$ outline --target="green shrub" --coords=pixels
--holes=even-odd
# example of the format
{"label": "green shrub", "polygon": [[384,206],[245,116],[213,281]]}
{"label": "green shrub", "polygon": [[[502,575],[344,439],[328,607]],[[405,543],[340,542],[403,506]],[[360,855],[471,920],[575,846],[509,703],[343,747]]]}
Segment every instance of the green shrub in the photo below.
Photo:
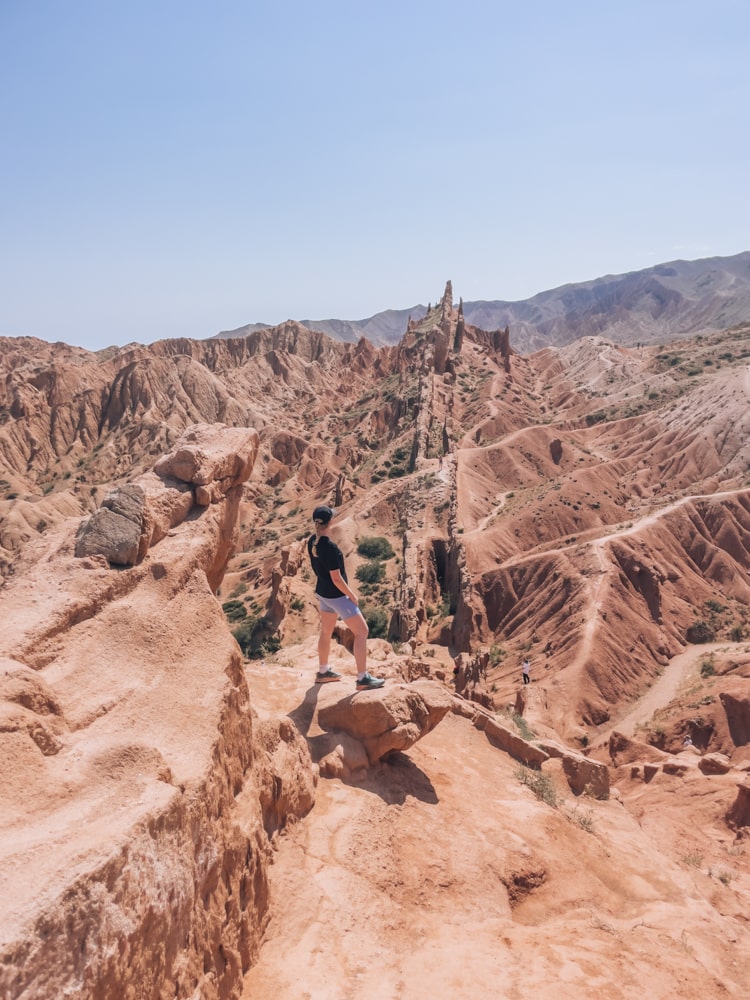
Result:
{"label": "green shrub", "polygon": [[239,622],[247,617],[247,611],[243,602],[238,600],[228,600],[222,604],[222,609],[230,622]]}
{"label": "green shrub", "polygon": [[495,644],[490,648],[489,655],[489,662],[491,666],[497,666],[505,655],[505,649],[500,645]]}
{"label": "green shrub", "polygon": [[389,619],[387,612],[382,607],[371,607],[366,605],[360,606],[360,610],[367,623],[369,630],[370,638],[385,638],[387,634]]}
{"label": "green shrub", "polygon": [[291,599],[290,604],[291,610],[300,612],[304,610],[305,606],[305,601],[301,598],[296,596]]}
{"label": "green shrub", "polygon": [[259,619],[256,617],[247,617],[237,628],[233,630],[232,634],[242,650],[243,654],[249,656],[250,652],[254,645],[253,641],[257,632]]}
{"label": "green shrub", "polygon": [[579,812],[577,806],[570,815],[570,817],[579,827],[587,832],[592,833],[594,832],[594,815],[593,810],[589,809]]}
{"label": "green shrub", "polygon": [[362,583],[373,584],[378,583],[384,579],[384,565],[378,560],[369,560],[358,567],[355,574],[356,578]]}
{"label": "green shrub", "polygon": [[714,665],[711,659],[707,659],[702,661],[700,668],[701,677],[706,678],[711,676],[715,674],[715,670]]}
{"label": "green shrub", "polygon": [[591,426],[597,423],[605,421],[607,418],[606,412],[600,410],[593,413],[587,414],[585,418],[587,426]]}
{"label": "green shrub", "polygon": [[686,635],[687,641],[696,644],[711,642],[715,640],[715,632],[711,625],[707,622],[702,620],[696,620],[687,630]]}
{"label": "green shrub", "polygon": [[272,624],[266,616],[258,617],[253,616],[245,619],[232,633],[239,645],[245,657],[249,659],[255,659],[278,651],[282,645],[278,636],[272,633]]}
{"label": "green shrub", "polygon": [[357,550],[358,554],[369,559],[377,559],[386,560],[394,557],[395,553],[389,541],[385,537],[379,536],[369,536],[364,538],[358,543]]}

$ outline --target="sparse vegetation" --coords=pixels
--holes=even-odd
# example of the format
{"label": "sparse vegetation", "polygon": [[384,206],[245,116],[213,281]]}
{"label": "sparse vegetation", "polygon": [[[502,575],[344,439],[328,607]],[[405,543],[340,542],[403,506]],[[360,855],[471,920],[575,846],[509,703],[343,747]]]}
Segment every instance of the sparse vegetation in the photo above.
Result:
{"label": "sparse vegetation", "polygon": [[722,870],[716,875],[720,882],[726,886],[729,886],[731,883],[737,876],[733,873],[726,870]]}
{"label": "sparse vegetation", "polygon": [[579,810],[577,806],[569,815],[569,818],[585,831],[594,834],[594,813],[592,809]]}
{"label": "sparse vegetation", "polygon": [[272,633],[272,623],[264,616],[253,616],[245,619],[232,633],[239,645],[245,657],[249,659],[257,659],[278,651],[282,645],[278,636]]}
{"label": "sparse vegetation", "polygon": [[528,741],[532,741],[536,736],[535,732],[530,727],[526,721],[521,715],[513,714],[512,716],[512,720],[522,738]]}
{"label": "sparse vegetation", "polygon": [[715,631],[708,622],[698,619],[687,629],[686,636],[687,640],[692,643],[697,644],[712,642],[715,640],[716,635]]}
{"label": "sparse vegetation", "polygon": [[705,678],[715,675],[715,670],[713,657],[702,660],[700,667],[700,671],[701,677]]}
{"label": "sparse vegetation", "polygon": [[689,867],[700,868],[704,859],[704,855],[698,852],[695,852],[684,855],[681,859],[682,863]]}
{"label": "sparse vegetation", "polygon": [[710,611],[716,614],[720,614],[728,609],[722,603],[714,599],[710,599],[705,602],[705,607]]}
{"label": "sparse vegetation", "polygon": [[358,567],[355,574],[356,578],[362,583],[373,584],[379,583],[384,579],[385,573],[385,568],[380,560],[369,560]]}
{"label": "sparse vegetation", "polygon": [[549,776],[522,765],[515,771],[515,776],[520,783],[530,788],[533,793],[541,800],[552,807],[557,809],[558,801],[557,796],[552,782]]}
{"label": "sparse vegetation", "polygon": [[497,666],[506,654],[504,647],[495,643],[489,650],[489,660],[490,666]]}
{"label": "sparse vegetation", "polygon": [[222,609],[229,622],[237,622],[241,621],[247,617],[247,610],[243,602],[235,599],[231,599],[222,604]]}
{"label": "sparse vegetation", "polygon": [[370,638],[386,638],[389,622],[389,617],[386,611],[381,607],[366,605],[360,605],[360,610],[367,623],[369,630]]}
{"label": "sparse vegetation", "polygon": [[368,559],[377,560],[387,560],[394,557],[395,553],[390,543],[387,538],[380,536],[376,537],[368,536],[361,539],[357,546],[357,550],[358,554]]}

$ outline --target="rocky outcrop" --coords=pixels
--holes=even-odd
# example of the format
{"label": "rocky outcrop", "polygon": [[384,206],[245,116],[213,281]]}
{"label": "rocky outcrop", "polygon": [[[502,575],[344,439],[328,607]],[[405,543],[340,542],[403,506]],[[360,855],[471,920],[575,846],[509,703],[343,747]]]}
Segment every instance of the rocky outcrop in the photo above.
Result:
{"label": "rocky outcrop", "polygon": [[593,760],[554,741],[540,738],[536,743],[551,757],[561,759],[563,770],[571,790],[575,795],[588,794],[597,799],[605,800],[609,797],[610,787],[609,768],[603,763]]}
{"label": "rocky outcrop", "polygon": [[629,737],[614,730],[610,735],[608,747],[609,753],[613,766],[617,767],[623,765],[635,763],[661,761],[666,760],[669,755],[655,747],[651,745]]}
{"label": "rocky outcrop", "polygon": [[750,782],[745,781],[737,784],[737,795],[732,806],[726,815],[727,824],[736,831],[745,830],[750,827]]}
{"label": "rocky outcrop", "polygon": [[537,744],[524,739],[508,727],[504,725],[496,718],[480,712],[475,719],[474,725],[479,729],[484,731],[491,743],[525,765],[538,768],[549,758],[549,754]]}
{"label": "rocky outcrop", "polygon": [[731,761],[725,754],[717,753],[709,753],[702,756],[698,762],[698,766],[701,772],[706,775],[727,774],[731,769]]}
{"label": "rocky outcrop", "polygon": [[[4,903],[0,917],[0,995],[11,1000],[54,1000],[60,997],[198,997],[209,1000],[239,997],[244,973],[255,959],[268,913],[267,869],[271,840],[289,818],[305,815],[315,800],[315,773],[305,741],[288,720],[259,722],[252,709],[241,656],[214,595],[236,518],[238,480],[250,470],[221,428],[207,428],[192,434],[193,461],[179,448],[185,476],[221,486],[212,504],[195,508],[130,568],[112,569],[102,556],[73,557],[73,525],[53,541],[29,571],[12,579],[2,591],[0,751],[9,765],[0,792],[0,874]],[[139,493],[126,493],[114,511],[127,519],[128,501],[141,502]],[[217,442],[228,441],[224,455]]]}
{"label": "rocky outcrop", "polygon": [[258,447],[258,434],[253,430],[220,426],[196,425],[184,434],[170,453],[158,461],[153,472],[108,494],[99,509],[81,524],[76,537],[76,557],[102,555],[113,565],[132,566],[141,561],[150,547],[166,536],[170,529],[183,522],[194,506],[207,507],[232,494],[238,500],[238,489],[251,473]]}
{"label": "rocky outcrop", "polygon": [[750,681],[735,682],[730,688],[720,692],[720,700],[726,714],[727,722],[732,740],[736,746],[743,746],[750,742]]}
{"label": "rocky outcrop", "polygon": [[320,708],[317,721],[324,730],[347,733],[363,746],[371,765],[395,752],[406,750],[437,726],[451,708],[452,698],[442,685],[428,681],[416,681],[410,684],[388,684],[382,691],[362,692]]}

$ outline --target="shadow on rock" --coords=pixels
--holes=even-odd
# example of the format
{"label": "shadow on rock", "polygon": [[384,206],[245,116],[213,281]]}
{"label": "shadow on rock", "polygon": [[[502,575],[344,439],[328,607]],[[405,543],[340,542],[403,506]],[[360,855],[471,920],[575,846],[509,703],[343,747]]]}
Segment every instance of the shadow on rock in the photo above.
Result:
{"label": "shadow on rock", "polygon": [[[287,716],[295,725],[301,734],[305,737],[308,735],[317,706],[320,685],[314,683],[305,693],[303,700],[298,707],[289,712]],[[314,740],[308,740],[309,745]],[[313,760],[317,760],[316,759],[313,753]]]}
{"label": "shadow on rock", "polygon": [[357,786],[378,795],[389,805],[393,804],[402,805],[409,796],[427,804],[437,804],[439,799],[430,779],[405,753],[395,752],[375,768],[369,770],[363,780],[356,782]]}

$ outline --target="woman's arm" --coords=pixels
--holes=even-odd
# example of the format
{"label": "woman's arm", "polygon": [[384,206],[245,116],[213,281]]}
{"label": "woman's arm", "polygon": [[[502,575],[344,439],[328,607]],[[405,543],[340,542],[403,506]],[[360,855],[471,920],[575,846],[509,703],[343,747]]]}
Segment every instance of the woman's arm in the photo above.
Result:
{"label": "woman's arm", "polygon": [[354,603],[358,605],[358,596],[349,586],[343,578],[339,569],[329,570],[331,580],[338,589]]}

